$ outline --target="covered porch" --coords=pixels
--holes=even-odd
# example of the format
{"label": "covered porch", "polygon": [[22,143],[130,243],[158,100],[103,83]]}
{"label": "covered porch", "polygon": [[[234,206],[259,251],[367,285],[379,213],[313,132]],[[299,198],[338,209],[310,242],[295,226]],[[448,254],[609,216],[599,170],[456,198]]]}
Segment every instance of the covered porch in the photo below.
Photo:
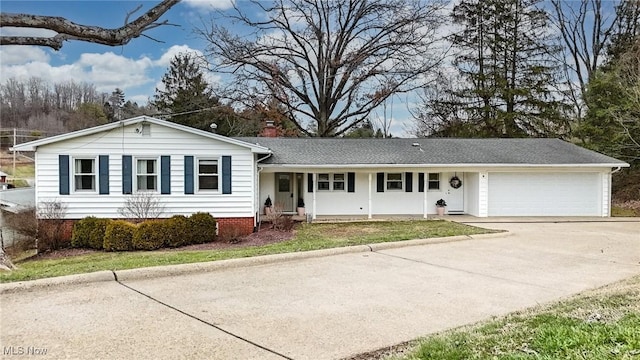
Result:
{"label": "covered porch", "polygon": [[259,174],[259,198],[261,211],[264,215],[264,205],[267,198],[285,214],[295,215],[298,205],[304,205],[304,212],[313,220],[320,221],[324,219],[371,219],[395,217],[420,218],[425,219],[437,213],[436,201],[442,199],[447,203],[445,214],[468,214],[479,216],[479,185],[480,174],[475,172],[440,169],[413,168],[371,169],[336,168],[328,169],[279,169],[265,168]]}

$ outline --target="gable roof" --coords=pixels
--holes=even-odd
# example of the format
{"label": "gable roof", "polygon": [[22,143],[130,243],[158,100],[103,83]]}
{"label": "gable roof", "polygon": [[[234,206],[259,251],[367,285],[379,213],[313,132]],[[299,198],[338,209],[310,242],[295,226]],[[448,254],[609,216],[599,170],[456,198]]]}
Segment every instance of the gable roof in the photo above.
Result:
{"label": "gable roof", "polygon": [[35,151],[37,147],[53,143],[106,131],[143,122],[159,125],[205,137],[251,149],[254,153],[270,153],[269,149],[255,144],[249,143],[236,139],[182,125],[175,123],[147,116],[136,117],[76,131],[19,144],[13,147],[12,150],[21,151]]}
{"label": "gable roof", "polygon": [[423,165],[470,166],[477,165],[510,166],[570,166],[629,167],[627,163],[558,139],[538,138],[506,138],[484,139],[434,138],[406,139],[397,138],[381,139],[307,138],[271,138],[255,137],[253,138],[238,138],[244,141],[265,146],[272,150],[273,154],[260,164],[299,166],[330,167],[364,166]]}

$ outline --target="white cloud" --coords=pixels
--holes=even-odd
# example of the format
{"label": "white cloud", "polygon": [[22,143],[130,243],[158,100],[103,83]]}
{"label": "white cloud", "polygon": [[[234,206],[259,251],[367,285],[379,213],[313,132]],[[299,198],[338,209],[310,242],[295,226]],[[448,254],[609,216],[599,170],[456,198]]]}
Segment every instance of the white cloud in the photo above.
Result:
{"label": "white cloud", "polygon": [[37,28],[8,27],[3,27],[0,32],[1,35],[6,36],[14,36],[37,37],[52,37],[58,33],[52,30]]}
{"label": "white cloud", "polygon": [[153,63],[157,66],[166,67],[168,68],[172,59],[178,54],[185,53],[193,53],[199,57],[203,57],[203,53],[199,50],[193,49],[187,45],[174,45],[169,48],[160,58]]}
{"label": "white cloud", "polygon": [[[132,59],[109,52],[100,54],[96,53],[84,53],[75,63],[58,66],[53,66],[48,63],[50,57],[40,49],[30,50],[26,47],[16,47],[16,49],[3,48],[2,57],[2,62],[0,66],[0,82],[4,83],[8,78],[26,79],[30,77],[38,77],[52,83],[71,81],[94,83],[98,91],[110,92],[116,87],[124,89],[139,86],[153,81],[146,74],[149,69],[153,67],[153,61],[146,57],[138,59]],[[24,53],[22,61],[15,60]]]}
{"label": "white cloud", "polygon": [[3,46],[2,51],[0,54],[0,66],[12,65],[33,62],[48,62],[50,58],[49,54],[44,50],[35,46],[24,46],[16,45],[14,46]]}
{"label": "white cloud", "polygon": [[223,9],[228,9],[232,7],[235,1],[233,0],[184,0],[184,3],[191,7],[203,10]]}

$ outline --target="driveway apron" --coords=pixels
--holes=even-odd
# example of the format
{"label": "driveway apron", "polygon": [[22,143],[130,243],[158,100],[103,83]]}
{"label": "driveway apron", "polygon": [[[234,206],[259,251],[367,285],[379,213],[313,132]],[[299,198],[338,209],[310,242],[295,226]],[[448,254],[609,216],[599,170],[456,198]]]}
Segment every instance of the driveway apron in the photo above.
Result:
{"label": "driveway apron", "polygon": [[2,295],[1,342],[3,348],[46,348],[49,358],[119,358],[154,359],[162,358],[279,359],[335,359],[399,343],[413,338],[554,300],[591,288],[640,274],[640,223],[484,224],[480,225],[512,231],[512,236],[410,247],[292,261],[276,264],[243,267],[198,274],[131,281],[97,283],[6,294]]}

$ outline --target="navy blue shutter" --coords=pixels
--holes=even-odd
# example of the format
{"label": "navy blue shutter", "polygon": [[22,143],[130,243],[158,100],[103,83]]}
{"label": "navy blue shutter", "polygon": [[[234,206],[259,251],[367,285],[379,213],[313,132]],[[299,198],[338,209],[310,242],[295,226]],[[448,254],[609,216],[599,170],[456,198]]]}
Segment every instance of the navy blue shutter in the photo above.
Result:
{"label": "navy blue shutter", "polygon": [[424,192],[424,184],[425,174],[423,173],[419,173],[418,176],[418,191],[420,192]]}
{"label": "navy blue shutter", "polygon": [[70,191],[70,182],[69,159],[69,155],[59,155],[59,195],[69,195]]}
{"label": "navy blue shutter", "polygon": [[123,194],[132,194],[132,155],[122,155],[122,185],[123,189],[122,190]]}
{"label": "navy blue shutter", "polygon": [[384,177],[385,179],[384,173],[380,172],[378,173],[377,174],[377,192],[384,192],[385,184]]}
{"label": "navy blue shutter", "polygon": [[109,155],[99,155],[99,194],[104,195],[109,195]]}
{"label": "navy blue shutter", "polygon": [[170,171],[171,173],[170,166],[170,156],[161,156],[161,194],[171,194]]}
{"label": "navy blue shutter", "polygon": [[413,183],[413,173],[411,172],[406,172],[405,175],[405,192],[411,192],[413,191],[412,187]]}
{"label": "navy blue shutter", "polygon": [[194,156],[184,156],[184,194],[194,194]]}
{"label": "navy blue shutter", "polygon": [[231,156],[222,156],[222,194],[232,194],[232,175]]}
{"label": "navy blue shutter", "polygon": [[308,191],[309,193],[313,192],[314,188],[313,178],[313,174],[312,173],[308,173],[307,179],[307,183]]}
{"label": "navy blue shutter", "polygon": [[350,172],[348,173],[347,174],[347,191],[350,192],[355,192],[355,173],[351,172]]}

